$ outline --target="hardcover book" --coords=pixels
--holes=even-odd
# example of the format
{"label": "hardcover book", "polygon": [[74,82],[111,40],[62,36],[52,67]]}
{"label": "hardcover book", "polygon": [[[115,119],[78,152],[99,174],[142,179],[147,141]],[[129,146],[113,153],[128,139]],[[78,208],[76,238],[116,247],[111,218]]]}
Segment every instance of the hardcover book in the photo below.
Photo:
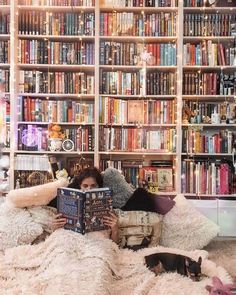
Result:
{"label": "hardcover book", "polygon": [[94,231],[98,231],[108,229],[108,227],[103,224],[103,217],[109,213],[112,209],[112,191],[108,188],[100,188],[94,189],[84,192],[80,190],[76,189],[63,187],[58,189],[57,196],[57,205],[58,213],[62,213],[67,220],[67,222],[64,228],[80,233],[84,234],[88,232]]}

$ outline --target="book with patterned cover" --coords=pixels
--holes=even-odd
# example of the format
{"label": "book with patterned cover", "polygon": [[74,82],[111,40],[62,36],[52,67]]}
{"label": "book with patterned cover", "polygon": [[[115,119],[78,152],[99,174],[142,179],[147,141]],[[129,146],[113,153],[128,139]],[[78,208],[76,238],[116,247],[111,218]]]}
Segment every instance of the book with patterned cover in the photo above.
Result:
{"label": "book with patterned cover", "polygon": [[80,233],[84,234],[87,232],[104,230],[109,228],[103,224],[103,217],[109,213],[112,209],[112,191],[108,188],[100,188],[89,190],[85,192],[77,189],[63,187],[58,189],[57,194],[57,207],[58,213],[62,213],[62,215],[68,220],[64,228]]}

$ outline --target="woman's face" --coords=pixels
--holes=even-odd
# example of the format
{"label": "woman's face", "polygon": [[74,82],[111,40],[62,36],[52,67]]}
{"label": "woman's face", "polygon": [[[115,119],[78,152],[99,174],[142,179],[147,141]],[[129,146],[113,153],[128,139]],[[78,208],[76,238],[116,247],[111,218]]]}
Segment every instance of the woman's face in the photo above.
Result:
{"label": "woman's face", "polygon": [[93,177],[89,177],[87,178],[86,178],[82,181],[81,186],[81,190],[86,191],[92,189],[97,188],[99,187],[96,181]]}

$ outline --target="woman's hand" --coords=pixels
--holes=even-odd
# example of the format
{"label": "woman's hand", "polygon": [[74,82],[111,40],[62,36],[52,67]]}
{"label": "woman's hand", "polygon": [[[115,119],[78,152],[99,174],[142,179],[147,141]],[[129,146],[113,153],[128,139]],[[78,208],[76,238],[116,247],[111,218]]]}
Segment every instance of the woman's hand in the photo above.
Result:
{"label": "woman's hand", "polygon": [[103,217],[103,223],[111,228],[111,239],[116,243],[118,243],[118,238],[119,240],[118,233],[118,218],[114,212],[112,211],[110,211],[108,215]]}
{"label": "woman's hand", "polygon": [[56,214],[52,223],[52,226],[53,230],[60,229],[58,228],[63,228],[66,223],[66,217],[65,219],[61,213],[58,214]]}

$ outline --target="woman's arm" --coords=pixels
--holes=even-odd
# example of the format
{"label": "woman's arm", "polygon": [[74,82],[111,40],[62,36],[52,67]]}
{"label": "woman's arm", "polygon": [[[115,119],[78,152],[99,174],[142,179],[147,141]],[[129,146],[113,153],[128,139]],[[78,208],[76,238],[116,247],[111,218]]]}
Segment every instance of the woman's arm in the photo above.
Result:
{"label": "woman's arm", "polygon": [[103,217],[104,224],[110,227],[111,229],[111,238],[114,242],[118,244],[119,240],[118,225],[118,218],[114,212],[109,212],[109,215]]}

